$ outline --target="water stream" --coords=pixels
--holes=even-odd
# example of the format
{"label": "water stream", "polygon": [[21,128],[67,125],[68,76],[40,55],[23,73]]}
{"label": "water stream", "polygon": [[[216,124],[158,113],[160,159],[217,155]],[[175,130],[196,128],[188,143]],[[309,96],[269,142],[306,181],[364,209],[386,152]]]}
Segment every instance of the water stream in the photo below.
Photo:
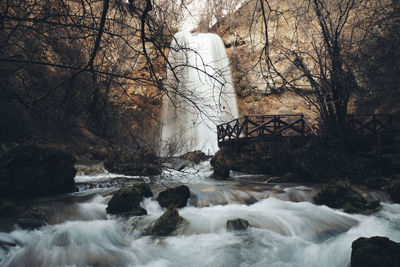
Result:
{"label": "water stream", "polygon": [[[364,192],[374,198],[381,200],[382,210],[374,215],[350,215],[334,209],[312,203],[312,196],[315,192],[317,186],[288,184],[267,184],[262,176],[235,173],[230,181],[216,181],[209,178],[209,166],[207,162],[200,165],[186,168],[188,182],[192,195],[186,207],[179,210],[180,215],[188,222],[179,228],[176,234],[168,237],[153,237],[143,235],[143,230],[164,212],[157,202],[149,198],[140,203],[148,212],[147,216],[124,218],[106,214],[107,203],[116,187],[87,189],[82,181],[81,192],[38,200],[36,204],[46,206],[51,212],[48,225],[32,231],[17,229],[9,233],[0,233],[0,266],[173,266],[346,266],[350,263],[351,243],[360,236],[368,237],[377,235],[386,236],[395,241],[400,242],[400,204],[390,204],[387,195],[380,192]],[[247,219],[252,226],[249,230],[241,232],[230,232],[226,230],[226,220],[240,218]],[[91,183],[106,184],[117,178],[112,175],[99,180],[100,174],[93,174],[75,179],[88,181],[93,176]],[[181,175],[169,172],[162,175],[172,177],[167,183],[171,186],[180,183]],[[154,184],[151,189],[156,193],[166,188],[161,184]],[[135,181],[135,177],[126,178],[127,183]]]}

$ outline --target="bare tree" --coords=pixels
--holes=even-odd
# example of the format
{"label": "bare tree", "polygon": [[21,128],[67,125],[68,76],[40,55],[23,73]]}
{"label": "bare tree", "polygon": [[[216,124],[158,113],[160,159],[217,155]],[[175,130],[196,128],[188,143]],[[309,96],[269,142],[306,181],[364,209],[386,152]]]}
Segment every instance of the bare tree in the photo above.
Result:
{"label": "bare tree", "polygon": [[118,0],[107,0],[17,1],[7,0],[0,3],[0,99],[2,112],[0,142],[30,140],[36,142],[67,142],[76,143],[74,147],[83,153],[94,143],[106,143],[118,152],[122,149],[133,151],[139,147],[150,149],[158,133],[157,127],[163,87],[162,80],[164,75],[169,44],[179,25],[171,23],[175,20],[179,12],[164,12],[165,2],[137,1],[129,3]]}
{"label": "bare tree", "polygon": [[267,83],[273,87],[281,87],[296,93],[308,101],[318,112],[322,121],[322,126],[321,130],[330,135],[342,138],[347,141],[347,132],[346,123],[349,102],[353,93],[359,90],[356,74],[358,71],[357,60],[366,43],[366,39],[371,35],[371,29],[365,29],[371,11],[369,1],[357,0],[344,0],[326,1],[322,0],[290,1],[284,5],[275,1],[259,0],[258,17],[254,24],[261,23],[263,27],[262,35],[264,42],[260,59],[260,68]]}

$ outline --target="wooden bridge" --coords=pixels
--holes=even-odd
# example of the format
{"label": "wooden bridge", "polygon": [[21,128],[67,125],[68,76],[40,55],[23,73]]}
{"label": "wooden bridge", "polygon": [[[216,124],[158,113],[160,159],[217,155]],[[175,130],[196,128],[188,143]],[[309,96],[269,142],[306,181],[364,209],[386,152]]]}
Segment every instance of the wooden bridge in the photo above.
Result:
{"label": "wooden bridge", "polygon": [[348,128],[351,134],[356,135],[375,135],[396,133],[400,133],[400,117],[395,115],[373,114],[367,114],[359,115],[352,114],[348,116]]}
{"label": "wooden bridge", "polygon": [[[227,142],[235,142],[241,140],[254,140],[274,136],[317,136],[318,134],[314,129],[305,119],[303,114],[284,114],[280,115],[248,115],[217,126],[218,147]],[[400,117],[393,115],[384,115],[366,114],[364,115],[348,115],[348,127],[351,135],[376,135],[400,132]]]}

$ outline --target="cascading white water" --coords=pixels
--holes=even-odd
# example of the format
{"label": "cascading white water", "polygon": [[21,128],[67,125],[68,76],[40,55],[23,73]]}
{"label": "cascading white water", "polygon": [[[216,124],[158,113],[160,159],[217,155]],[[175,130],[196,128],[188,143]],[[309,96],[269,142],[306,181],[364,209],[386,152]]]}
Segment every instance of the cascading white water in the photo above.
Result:
{"label": "cascading white water", "polygon": [[166,94],[163,100],[162,121],[162,136],[164,154],[181,154],[189,151],[200,150],[209,154],[214,154],[217,149],[216,125],[233,119],[238,116],[238,112],[229,63],[224,44],[218,35],[209,33],[205,34],[193,34],[186,32],[178,32],[171,43],[171,48],[168,58],[170,64],[167,68],[167,79],[165,83]]}
{"label": "cascading white water", "polygon": [[[111,199],[110,190],[96,189],[69,195],[63,195],[39,200],[35,205],[39,205],[48,211],[48,225],[35,230],[22,230],[17,227],[11,232],[0,232],[0,265],[5,267],[22,266],[42,267],[53,266],[99,267],[114,266],[128,267],[137,266],[183,267],[190,266],[200,267],[207,266],[258,266],[341,267],[350,264],[351,243],[359,237],[386,236],[396,242],[400,242],[400,205],[385,203],[391,201],[384,192],[367,191],[362,194],[369,194],[371,200],[381,200],[382,210],[374,215],[349,214],[324,206],[315,205],[312,201],[316,188],[292,185],[272,185],[256,179],[259,176],[235,173],[231,181],[215,181],[208,178],[208,165],[199,165],[204,171],[194,171],[201,177],[197,178],[186,169],[186,177],[191,193],[191,197],[186,207],[179,209],[179,214],[186,220],[173,235],[161,237],[150,237],[145,234],[145,229],[165,212],[156,201],[149,198],[143,200],[140,205],[147,211],[147,215],[130,217],[110,215],[106,213],[107,202]],[[230,232],[226,230],[226,221],[237,218],[246,219],[252,227],[248,231]],[[91,180],[89,176],[77,177],[81,182],[100,182],[97,175],[93,175]],[[155,194],[166,187],[154,184],[151,188]],[[111,175],[103,179],[104,184],[116,178]],[[163,182],[172,185],[173,180]]]}
{"label": "cascading white water", "polygon": [[[110,197],[97,194],[90,199],[83,198],[83,203],[73,203],[75,212],[70,214],[71,207],[59,206],[59,199],[54,200],[59,213],[55,222],[50,217],[50,225],[31,231],[17,229],[10,233],[0,233],[0,266],[31,266],[35,267],[60,266],[74,266],[78,267],[97,266],[158,266],[162,267],[207,266],[296,266],[303,267],[318,266],[337,267],[348,266],[350,261],[351,243],[361,236],[369,237],[377,235],[386,236],[395,241],[400,242],[400,205],[382,203],[382,211],[375,215],[366,216],[357,214],[351,215],[323,206],[317,206],[309,202],[293,202],[281,200],[272,196],[248,205],[237,202],[244,191],[243,185],[224,187],[216,184],[216,190],[226,201],[227,205],[188,206],[179,210],[179,214],[187,221],[178,231],[176,235],[164,237],[151,237],[141,234],[144,229],[164,212],[156,201],[149,199],[143,200],[142,205],[148,212],[147,216],[129,218],[110,216],[106,216],[106,204]],[[226,220],[241,218],[248,220],[253,228],[243,232],[228,232],[225,227]],[[207,202],[216,202],[209,184],[203,189],[199,184],[193,191],[198,198],[209,196]],[[260,185],[249,185],[246,192],[256,198],[262,193],[268,195],[274,192],[269,188],[260,189]],[[291,187],[290,191],[309,194],[306,187]],[[280,193],[287,194],[283,187]]]}

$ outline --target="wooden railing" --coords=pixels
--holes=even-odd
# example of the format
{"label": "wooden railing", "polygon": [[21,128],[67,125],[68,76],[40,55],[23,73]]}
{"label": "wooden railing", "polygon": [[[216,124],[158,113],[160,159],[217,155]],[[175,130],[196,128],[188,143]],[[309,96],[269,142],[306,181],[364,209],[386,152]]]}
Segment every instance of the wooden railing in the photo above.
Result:
{"label": "wooden railing", "polygon": [[395,115],[373,114],[353,114],[348,116],[348,120],[347,120],[350,133],[354,135],[375,135],[400,132],[400,117]]}
{"label": "wooden railing", "polygon": [[[217,126],[217,137],[219,146],[223,143],[233,141],[267,137],[272,136],[314,136],[318,135],[314,129],[306,121],[303,114],[287,114],[283,115],[248,115]],[[395,115],[369,114],[353,114],[348,116],[347,122],[349,131],[351,135],[377,135],[389,133],[400,133],[400,118]]]}
{"label": "wooden railing", "polygon": [[217,132],[218,144],[220,145],[224,142],[257,137],[274,136],[291,136],[296,135],[300,136],[311,135],[317,135],[316,133],[304,118],[304,114],[287,114],[285,115],[248,115],[217,126]]}

